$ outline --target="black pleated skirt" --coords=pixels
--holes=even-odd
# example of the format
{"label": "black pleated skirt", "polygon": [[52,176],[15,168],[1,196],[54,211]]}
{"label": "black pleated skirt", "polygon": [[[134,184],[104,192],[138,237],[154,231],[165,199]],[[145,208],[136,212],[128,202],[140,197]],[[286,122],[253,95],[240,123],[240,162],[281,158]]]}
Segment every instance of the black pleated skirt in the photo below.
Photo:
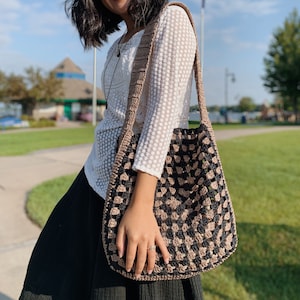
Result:
{"label": "black pleated skirt", "polygon": [[104,201],[89,185],[82,169],[70,188],[54,209],[39,237],[32,254],[28,267],[23,289],[19,300],[136,300],[203,300],[200,276],[196,276],[185,280],[179,280],[148,282],[141,282],[127,279],[110,269],[107,263],[102,245],[101,232],[102,213]]}

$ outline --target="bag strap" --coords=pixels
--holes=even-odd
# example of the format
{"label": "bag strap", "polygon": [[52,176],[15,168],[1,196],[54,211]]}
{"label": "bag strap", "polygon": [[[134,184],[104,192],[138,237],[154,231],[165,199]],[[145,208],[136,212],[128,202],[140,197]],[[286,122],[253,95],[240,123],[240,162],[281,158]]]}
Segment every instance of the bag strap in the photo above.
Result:
{"label": "bag strap", "polygon": [[[130,142],[133,132],[133,127],[135,120],[136,113],[138,108],[144,85],[148,68],[151,61],[150,59],[153,49],[155,36],[158,28],[159,19],[163,11],[170,5],[175,5],[183,8],[186,12],[189,18],[195,33],[196,39],[197,41],[197,36],[195,26],[191,14],[186,6],[181,3],[173,2],[167,4],[163,9],[159,16],[149,23],[146,27],[136,54],[133,67],[129,89],[128,101],[126,115],[119,142],[119,148],[125,149]],[[197,45],[196,50],[194,64],[193,68],[196,85],[198,103],[201,123],[205,124],[213,136],[211,124],[208,117],[208,113],[206,105],[203,86],[199,50]]]}

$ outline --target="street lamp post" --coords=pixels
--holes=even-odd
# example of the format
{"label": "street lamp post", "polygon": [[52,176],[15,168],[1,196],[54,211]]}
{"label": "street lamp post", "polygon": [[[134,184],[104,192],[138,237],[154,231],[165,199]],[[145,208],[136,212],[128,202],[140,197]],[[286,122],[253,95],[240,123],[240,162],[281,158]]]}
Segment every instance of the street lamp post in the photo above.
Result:
{"label": "street lamp post", "polygon": [[93,58],[93,91],[92,108],[92,122],[93,126],[96,126],[97,116],[97,79],[96,73],[97,69],[96,54],[96,47],[94,47]]}
{"label": "street lamp post", "polygon": [[226,67],[225,72],[225,109],[224,111],[225,123],[228,124],[228,78],[230,78],[233,84],[236,80],[234,73],[230,73]]}
{"label": "street lamp post", "polygon": [[202,0],[201,13],[200,33],[200,43],[201,61],[201,69],[203,75],[204,56],[204,24],[205,6],[205,0]]}

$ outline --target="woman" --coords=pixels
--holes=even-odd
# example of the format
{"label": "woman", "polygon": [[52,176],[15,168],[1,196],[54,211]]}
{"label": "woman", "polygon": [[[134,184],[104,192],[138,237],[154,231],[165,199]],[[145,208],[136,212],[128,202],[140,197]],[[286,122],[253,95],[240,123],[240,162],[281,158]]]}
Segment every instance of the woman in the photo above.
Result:
{"label": "woman", "polygon": [[126,256],[126,272],[133,270],[137,281],[125,278],[110,269],[106,260],[101,239],[101,216],[111,171],[114,160],[117,142],[125,118],[131,71],[135,55],[145,28],[149,22],[159,15],[167,0],[66,0],[66,7],[77,29],[86,49],[94,46],[101,47],[109,34],[119,29],[120,22],[125,21],[127,31],[110,47],[102,77],[103,88],[108,105],[104,118],[98,125],[95,131],[95,141],[91,152],[82,170],[68,191],[55,208],[42,232],[31,257],[21,297],[22,300],[65,299],[98,299],[202,299],[200,276],[184,280],[145,282],[138,281],[145,266],[149,275],[153,270],[157,247],[162,254],[164,260],[167,264],[170,256],[163,240],[153,212],[154,193],[157,181],[161,174],[174,128],[187,128],[193,65],[196,48],[196,37],[186,12],[178,6],[169,6],[161,13],[146,81],[133,130],[141,134],[133,167],[137,172],[137,180],[132,198],[118,228],[117,245],[119,257]]}

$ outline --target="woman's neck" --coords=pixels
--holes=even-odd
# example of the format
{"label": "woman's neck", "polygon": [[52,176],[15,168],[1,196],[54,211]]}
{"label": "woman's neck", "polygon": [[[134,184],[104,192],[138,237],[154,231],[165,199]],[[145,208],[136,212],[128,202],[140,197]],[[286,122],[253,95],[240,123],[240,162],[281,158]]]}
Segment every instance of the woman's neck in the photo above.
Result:
{"label": "woman's neck", "polygon": [[139,27],[136,27],[133,20],[132,19],[130,15],[125,15],[127,16],[123,16],[123,21],[124,19],[127,28],[127,32],[124,36],[122,40],[122,42],[127,42],[134,34],[144,28]]}

